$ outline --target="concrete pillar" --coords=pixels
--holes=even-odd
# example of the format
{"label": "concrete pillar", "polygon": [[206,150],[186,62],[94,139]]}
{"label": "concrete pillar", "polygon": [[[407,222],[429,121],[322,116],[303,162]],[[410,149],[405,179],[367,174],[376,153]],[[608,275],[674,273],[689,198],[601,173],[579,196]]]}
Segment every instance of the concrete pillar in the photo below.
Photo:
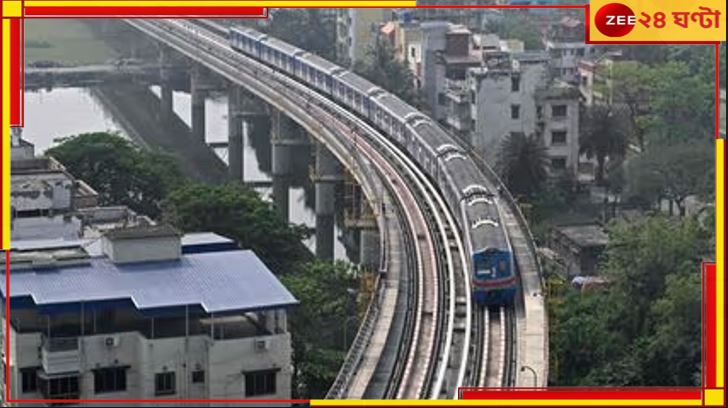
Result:
{"label": "concrete pillar", "polygon": [[285,142],[286,137],[291,134],[287,131],[285,122],[288,120],[280,111],[275,110],[271,116],[271,134],[272,144],[271,148],[272,162],[273,190],[273,201],[281,217],[288,222],[289,220],[289,194],[292,156],[291,146]]}
{"label": "concrete pillar", "polygon": [[378,231],[376,229],[364,228],[360,230],[360,264],[364,267],[373,270],[379,266],[379,244],[380,244]]}
{"label": "concrete pillar", "polygon": [[244,160],[243,151],[244,145],[243,122],[240,109],[240,95],[239,88],[231,86],[228,99],[228,147],[229,169],[229,174],[232,180],[239,181],[244,181]]}
{"label": "concrete pillar", "polygon": [[272,196],[275,207],[280,216],[288,223],[290,219],[289,213],[290,179],[288,175],[279,175],[273,174],[272,181]]}
{"label": "concrete pillar", "polygon": [[321,258],[326,259],[333,259],[334,255],[334,226],[335,204],[335,192],[336,184],[341,178],[341,169],[337,159],[328,150],[323,144],[316,144],[316,170],[314,175],[315,189],[316,236],[316,255]]}
{"label": "concrete pillar", "polygon": [[160,50],[159,60],[160,70],[160,80],[161,106],[160,104],[162,120],[166,121],[172,117],[173,113],[173,90],[171,80],[172,73],[171,72],[172,64],[170,54],[172,51],[163,46]]}
{"label": "concrete pillar", "polygon": [[292,122],[279,111],[275,110],[271,116],[272,161],[272,171],[274,175],[290,175],[292,171],[292,141],[295,136]]}
{"label": "concrete pillar", "polygon": [[191,78],[191,124],[193,137],[203,141],[206,141],[205,132],[205,104],[206,90],[203,81],[202,74],[200,68],[193,68],[190,78]]}

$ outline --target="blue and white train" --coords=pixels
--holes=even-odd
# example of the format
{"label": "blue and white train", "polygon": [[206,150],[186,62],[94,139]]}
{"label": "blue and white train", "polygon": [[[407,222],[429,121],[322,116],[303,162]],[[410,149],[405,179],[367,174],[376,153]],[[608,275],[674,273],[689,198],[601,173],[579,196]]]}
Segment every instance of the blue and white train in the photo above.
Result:
{"label": "blue and white train", "polygon": [[468,160],[465,153],[441,127],[419,111],[388,92],[357,75],[323,58],[250,28],[230,28],[229,39],[232,48],[265,63],[310,86],[362,116],[405,149],[428,173],[444,193],[451,209],[460,212],[459,224],[464,234],[472,265],[471,275],[474,301],[481,306],[502,305],[512,302],[517,288],[517,276],[510,241],[501,220],[497,194],[482,185],[482,176],[472,160]]}

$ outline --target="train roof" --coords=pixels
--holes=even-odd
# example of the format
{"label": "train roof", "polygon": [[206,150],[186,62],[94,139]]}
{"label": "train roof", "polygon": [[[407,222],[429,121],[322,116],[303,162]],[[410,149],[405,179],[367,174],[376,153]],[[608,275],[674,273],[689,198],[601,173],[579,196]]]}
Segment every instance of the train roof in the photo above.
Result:
{"label": "train roof", "polygon": [[268,37],[268,35],[266,34],[251,28],[243,27],[232,27],[230,28],[231,32],[236,32],[239,34],[245,35],[256,40]]}
{"label": "train roof", "polygon": [[335,74],[345,69],[315,54],[311,53],[306,54],[301,56],[299,60],[307,62],[310,66],[320,70],[328,74]]}
{"label": "train roof", "polygon": [[431,120],[430,120],[415,122],[413,127],[426,143],[436,149],[441,146],[449,144],[454,146],[452,137],[445,132],[441,127]]}
{"label": "train roof", "polygon": [[413,107],[392,94],[387,92],[380,95],[376,98],[381,106],[399,118],[404,119],[410,114],[420,112]]}
{"label": "train roof", "polygon": [[356,90],[365,95],[369,95],[375,91],[381,90],[381,88],[360,76],[349,71],[346,71],[338,75],[338,77]]}
{"label": "train roof", "polygon": [[474,246],[471,250],[474,252],[489,248],[508,249],[508,243],[505,231],[505,227],[502,222],[498,208],[499,203],[499,199],[498,195],[485,190],[480,191],[471,191],[469,195],[462,199],[461,204],[465,213],[467,225],[462,226],[470,231],[470,239]]}
{"label": "train roof", "polygon": [[264,41],[271,47],[286,54],[287,55],[292,56],[304,53],[305,51],[288,43],[273,37],[270,37]]}

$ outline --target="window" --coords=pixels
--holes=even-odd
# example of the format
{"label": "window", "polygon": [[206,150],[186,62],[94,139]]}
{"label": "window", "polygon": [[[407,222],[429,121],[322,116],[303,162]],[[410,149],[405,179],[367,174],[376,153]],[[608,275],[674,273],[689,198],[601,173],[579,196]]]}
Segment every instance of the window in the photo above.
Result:
{"label": "window", "polygon": [[411,51],[410,53],[412,58],[416,57],[415,56],[416,49],[413,46],[410,51]]}
{"label": "window", "polygon": [[566,158],[560,157],[558,158],[552,158],[551,163],[551,168],[554,170],[564,170],[566,167]]}
{"label": "window", "polygon": [[203,370],[197,370],[192,372],[191,377],[192,375],[192,383],[204,383],[205,381],[205,371]]}
{"label": "window", "polygon": [[518,76],[512,76],[511,79],[511,92],[519,92],[520,88],[520,77]]}
{"label": "window", "polygon": [[155,376],[155,395],[170,395],[175,394],[176,390],[176,381],[175,372],[165,372],[163,373],[157,373]]}
{"label": "window", "polygon": [[42,390],[42,395],[47,399],[77,399],[79,396],[79,385],[78,376],[70,376],[68,377],[61,377],[49,379],[41,379],[39,382],[40,389]]}
{"label": "window", "polygon": [[21,377],[21,389],[22,393],[28,393],[37,391],[37,372],[40,367],[29,367],[20,369]]}
{"label": "window", "polygon": [[266,370],[262,371],[250,372],[245,373],[245,393],[247,397],[270,394],[274,394],[276,391],[276,378],[277,370]]}
{"label": "window", "polygon": [[552,108],[552,117],[559,118],[565,117],[567,114],[567,106],[565,105],[553,105]]}
{"label": "window", "polygon": [[583,48],[579,48],[576,50],[576,54],[579,56],[584,56],[585,52],[585,49]]}
{"label": "window", "polygon": [[111,367],[107,368],[99,369],[94,370],[94,392],[98,394],[102,393],[124,391],[126,390],[126,373],[127,367]]}
{"label": "window", "polygon": [[520,105],[511,105],[511,118],[514,119],[519,119],[520,115]]}
{"label": "window", "polygon": [[562,145],[566,144],[567,131],[552,131],[551,134],[551,144],[554,145]]}

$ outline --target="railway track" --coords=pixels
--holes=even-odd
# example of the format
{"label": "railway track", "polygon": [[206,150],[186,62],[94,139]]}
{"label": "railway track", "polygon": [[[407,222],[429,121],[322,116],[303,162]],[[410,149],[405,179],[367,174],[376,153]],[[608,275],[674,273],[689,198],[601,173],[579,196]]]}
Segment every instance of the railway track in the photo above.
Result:
{"label": "railway track", "polygon": [[[256,82],[263,99],[275,105],[284,98],[315,119],[330,132],[345,136],[356,152],[366,157],[383,179],[388,181],[388,188],[397,199],[399,211],[403,211],[410,222],[407,230],[409,247],[414,253],[410,278],[413,284],[409,293],[405,332],[401,340],[398,362],[392,372],[386,396],[402,398],[457,398],[457,387],[486,385],[499,386],[509,385],[509,369],[515,335],[514,324],[507,323],[506,310],[498,311],[498,319],[492,319],[491,312],[473,308],[470,299],[469,259],[465,253],[458,224],[440,192],[418,165],[400,148],[366,122],[321,94],[251,58],[228,48],[226,29],[213,22],[202,22],[192,33],[198,37],[197,44],[189,44],[182,40],[174,47],[193,58],[200,58],[199,51],[216,62],[204,61],[229,79],[240,83],[241,76]],[[183,34],[171,34],[175,30],[185,30],[180,24],[168,21],[160,22],[172,30],[162,31],[153,22],[137,20],[133,25],[165,38]],[[313,134],[315,129],[306,129]]]}

